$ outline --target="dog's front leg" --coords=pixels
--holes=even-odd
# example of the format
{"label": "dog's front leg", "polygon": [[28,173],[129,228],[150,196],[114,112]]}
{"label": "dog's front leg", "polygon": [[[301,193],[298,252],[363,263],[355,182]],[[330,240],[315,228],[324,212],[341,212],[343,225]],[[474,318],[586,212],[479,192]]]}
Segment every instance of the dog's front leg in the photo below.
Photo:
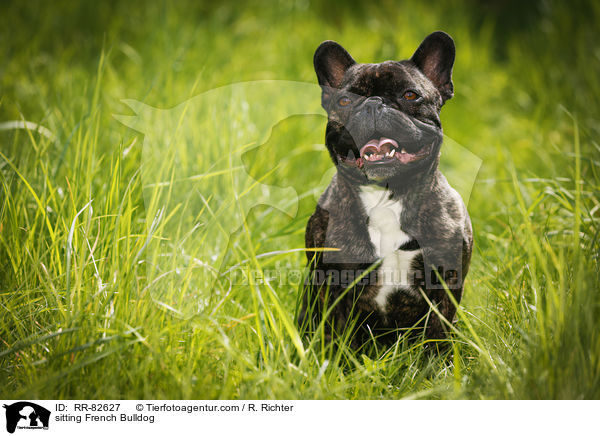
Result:
{"label": "dog's front leg", "polygon": [[445,250],[424,249],[424,264],[430,266],[425,268],[425,284],[426,290],[425,294],[432,306],[427,323],[425,334],[428,339],[441,339],[446,338],[457,309],[456,305],[461,301],[464,277],[467,273],[470,250],[467,254],[462,236],[458,235],[450,240],[438,241],[432,246],[439,247],[445,247]]}

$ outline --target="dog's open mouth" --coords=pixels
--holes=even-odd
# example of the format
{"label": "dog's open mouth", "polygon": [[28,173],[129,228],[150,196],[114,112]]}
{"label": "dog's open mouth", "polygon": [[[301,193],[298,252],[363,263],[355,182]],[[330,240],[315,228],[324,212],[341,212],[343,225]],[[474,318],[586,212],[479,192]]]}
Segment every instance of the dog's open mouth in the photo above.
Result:
{"label": "dog's open mouth", "polygon": [[360,167],[364,165],[379,165],[396,162],[403,164],[407,164],[421,160],[430,154],[434,146],[434,142],[426,145],[413,152],[406,151],[408,147],[400,146],[397,141],[389,138],[381,137],[382,138],[369,140],[359,151],[360,156],[355,159],[349,157],[344,159],[346,163]]}

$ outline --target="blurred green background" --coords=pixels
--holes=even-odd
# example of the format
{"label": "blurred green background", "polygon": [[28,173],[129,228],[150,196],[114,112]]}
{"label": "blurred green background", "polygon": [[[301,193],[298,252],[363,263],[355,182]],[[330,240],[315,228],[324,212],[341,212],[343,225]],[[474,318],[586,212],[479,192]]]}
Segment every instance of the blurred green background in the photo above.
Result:
{"label": "blurred green background", "polygon": [[[0,398],[600,398],[600,304],[598,298],[598,216],[600,105],[598,30],[600,7],[594,2],[533,1],[529,2],[315,2],[305,0],[293,2],[204,3],[200,2],[3,2],[0,23],[0,367],[3,381]],[[408,58],[426,35],[437,29],[451,33],[458,49],[454,72],[455,96],[441,110],[445,134],[483,160],[468,206],[475,231],[475,252],[451,350],[439,357],[422,353],[422,345],[400,342],[390,349],[350,350],[342,344],[334,349],[318,340],[301,343],[293,325],[297,288],[288,285],[253,283],[230,290],[222,283],[216,285],[223,298],[209,310],[188,319],[157,303],[148,290],[152,280],[145,250],[160,237],[160,226],[152,226],[156,210],[146,201],[141,173],[143,135],[116,121],[114,114],[134,115],[122,99],[134,99],[152,107],[169,108],[211,89],[233,83],[266,79],[316,82],[312,66],[313,51],[323,39],[333,39],[345,46],[359,63]],[[278,144],[307,152],[279,170],[277,183],[305,178],[297,217],[291,220],[266,210],[256,211],[238,244],[227,247],[234,260],[264,268],[296,268],[304,266],[303,231],[315,201],[313,189],[331,165],[326,152],[314,148],[324,135],[324,119],[315,116],[291,120],[272,133]],[[195,268],[185,265],[183,277],[192,281]],[[42,125],[51,133],[42,135],[34,125]]]}

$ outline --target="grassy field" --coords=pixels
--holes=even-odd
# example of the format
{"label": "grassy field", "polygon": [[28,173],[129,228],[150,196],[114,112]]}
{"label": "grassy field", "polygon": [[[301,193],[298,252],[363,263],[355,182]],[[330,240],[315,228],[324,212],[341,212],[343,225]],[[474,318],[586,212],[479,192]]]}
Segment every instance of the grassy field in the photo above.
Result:
{"label": "grassy field", "polygon": [[[0,23],[0,281],[0,398],[115,398],[440,399],[600,399],[599,200],[600,180],[600,48],[597,41],[598,3],[530,2],[450,4],[338,2],[320,5],[306,0],[293,2],[201,5],[196,2],[5,2]],[[212,138],[203,138],[202,122],[191,126],[173,144],[174,155],[158,155],[159,171],[146,163],[150,135],[127,127],[124,116],[136,116],[135,99],[151,108],[172,108],[218,87],[247,81],[280,80],[316,83],[311,56],[322,39],[338,40],[361,62],[408,58],[423,38],[437,28],[449,32],[456,41],[455,96],[441,111],[445,134],[482,161],[468,204],[475,235],[474,255],[450,350],[438,357],[423,352],[421,344],[399,342],[389,350],[375,346],[355,352],[342,345],[334,349],[317,339],[302,342],[293,323],[297,305],[297,285],[248,279],[248,283],[229,287],[219,266],[251,265],[255,270],[301,270],[304,266],[303,239],[305,223],[315,204],[315,190],[331,165],[322,146],[325,122],[322,114],[285,118],[266,139],[244,123],[243,106],[229,108],[231,117],[239,117],[239,130],[219,129],[221,119],[213,120]],[[230,156],[262,183],[298,191],[297,212],[288,215],[259,206],[229,242],[221,231],[206,227],[239,210],[234,187],[245,187]],[[207,174],[200,186],[209,188],[210,197],[198,196],[176,180]],[[177,117],[150,119],[153,133],[174,134]],[[196,145],[220,140],[238,145],[230,150]],[[270,153],[252,152],[261,143]],[[452,155],[442,159],[452,171]],[[167,271],[175,278],[161,285]],[[273,159],[282,164],[269,173]]]}

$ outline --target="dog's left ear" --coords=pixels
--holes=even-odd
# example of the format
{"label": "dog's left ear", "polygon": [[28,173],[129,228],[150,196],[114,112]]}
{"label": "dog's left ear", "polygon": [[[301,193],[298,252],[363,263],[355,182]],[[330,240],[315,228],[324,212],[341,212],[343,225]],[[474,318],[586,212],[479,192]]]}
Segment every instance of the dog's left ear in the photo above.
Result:
{"label": "dog's left ear", "polygon": [[411,60],[438,89],[444,102],[453,96],[452,70],[455,58],[455,45],[453,40],[447,33],[440,31],[436,31],[425,38],[413,55]]}

